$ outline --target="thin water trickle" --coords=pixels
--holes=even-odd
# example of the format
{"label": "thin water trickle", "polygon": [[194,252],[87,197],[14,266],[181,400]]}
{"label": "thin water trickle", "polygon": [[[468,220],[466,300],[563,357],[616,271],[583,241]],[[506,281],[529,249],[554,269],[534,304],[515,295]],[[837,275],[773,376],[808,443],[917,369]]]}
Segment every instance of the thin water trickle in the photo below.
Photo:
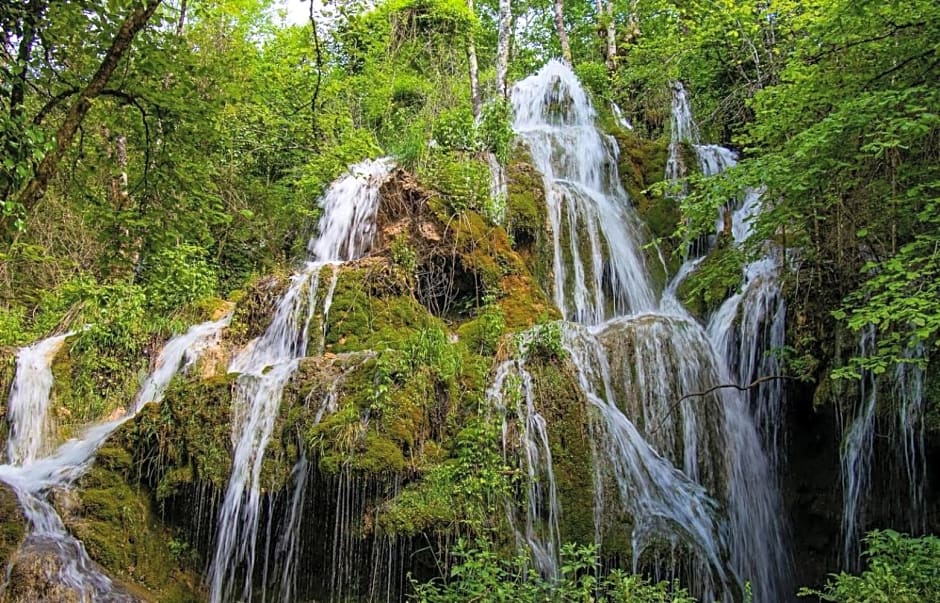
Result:
{"label": "thin water trickle", "polygon": [[[878,378],[872,371],[864,370],[859,381],[859,395],[854,418],[843,436],[842,447],[842,478],[843,500],[842,535],[842,565],[851,571],[858,569],[860,565],[859,546],[862,520],[861,513],[865,493],[868,487],[873,450],[875,426],[875,411],[878,399]],[[876,343],[876,334],[873,326],[863,330],[859,345],[859,355],[863,357],[867,355],[873,350]]]}
{"label": "thin water trickle", "polygon": [[[273,320],[264,334],[249,343],[231,362],[228,371],[239,374],[233,396],[233,437],[234,450],[232,471],[219,514],[215,553],[209,570],[210,600],[215,603],[234,599],[251,601],[262,505],[261,470],[265,452],[273,431],[285,385],[295,371],[299,360],[307,355],[310,324],[317,308],[321,308],[325,326],[336,283],[338,263],[359,258],[370,250],[375,241],[381,187],[391,174],[395,163],[388,158],[365,161],[350,167],[347,173],[334,182],[320,200],[323,213],[318,226],[318,234],[309,242],[310,261],[293,277],[287,290],[278,303]],[[320,299],[320,276],[325,269],[332,270],[331,281]],[[316,338],[322,346],[323,331]]]}
{"label": "thin water trickle", "polygon": [[[502,363],[497,369],[493,382],[487,392],[487,398],[497,411],[503,415],[503,444],[504,454],[521,447],[527,481],[526,503],[522,529],[518,524],[515,508],[507,508],[507,515],[520,548],[530,550],[540,574],[548,578],[559,578],[560,531],[559,526],[561,511],[557,491],[552,456],[548,438],[547,423],[536,407],[536,393],[532,376],[525,367],[524,353],[519,358]],[[509,421],[514,421],[519,430],[518,441],[510,441]]]}

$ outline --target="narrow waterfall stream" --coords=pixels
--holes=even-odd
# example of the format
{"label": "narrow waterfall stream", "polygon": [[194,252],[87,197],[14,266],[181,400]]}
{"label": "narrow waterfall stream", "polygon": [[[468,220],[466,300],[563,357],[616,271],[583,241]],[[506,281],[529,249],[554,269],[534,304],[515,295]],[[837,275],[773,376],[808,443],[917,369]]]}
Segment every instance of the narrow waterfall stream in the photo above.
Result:
{"label": "narrow waterfall stream", "polygon": [[[577,370],[581,390],[594,409],[590,417],[595,470],[595,523],[602,554],[601,534],[625,511],[631,518],[635,570],[656,568],[658,575],[683,577],[697,595],[731,601],[747,581],[753,585],[755,601],[777,601],[787,599],[789,566],[778,489],[745,397],[724,388],[691,400],[682,396],[711,390],[715,385],[737,381],[701,326],[690,317],[669,287],[658,304],[640,249],[644,241],[616,170],[616,146],[594,127],[594,109],[568,66],[552,61],[536,74],[516,84],[512,92],[516,134],[525,142],[544,181],[554,244],[554,301],[568,321],[561,324],[563,346]],[[518,421],[531,427],[522,429],[530,475],[546,473],[542,491],[529,491],[530,507],[523,539],[537,555],[539,568],[552,567],[545,557],[557,547],[551,525],[530,529],[531,518],[565,514],[544,484],[552,484],[550,457],[540,452],[543,448],[537,412],[526,405],[516,410]],[[733,163],[733,152],[701,144],[701,163],[717,170]],[[525,355],[501,367],[494,390],[501,391],[500,379],[512,371],[525,387]],[[678,123],[687,130],[679,139],[698,141],[687,103],[678,105]],[[614,498],[602,491],[604,482],[616,483]],[[613,499],[623,508],[610,509]]]}
{"label": "narrow waterfall stream", "polygon": [[146,402],[159,402],[173,377],[193,364],[204,350],[216,340],[231,317],[227,317],[192,327],[189,331],[170,340],[159,354],[154,368],[123,417],[91,425],[80,437],[63,443],[50,454],[43,456],[43,452],[52,445],[47,440],[48,404],[53,382],[51,367],[55,354],[70,334],[53,337],[20,351],[16,377],[9,401],[13,436],[9,443],[10,464],[0,465],[0,479],[14,490],[30,526],[26,541],[22,547],[52,555],[57,559],[58,582],[84,601],[133,601],[137,599],[113,586],[112,581],[88,556],[82,543],[69,533],[49,499],[54,490],[70,487],[89,467],[97,450],[112,432],[135,415]]}
{"label": "narrow waterfall stream", "polygon": [[[909,510],[907,516],[908,528],[912,534],[922,534],[926,529],[924,482],[926,473],[924,434],[924,368],[916,363],[924,356],[922,347],[905,350],[906,362],[899,363],[893,373],[879,375],[867,368],[861,370],[861,377],[857,383],[857,398],[849,407],[851,415],[842,421],[841,464],[842,494],[843,502],[841,532],[842,539],[841,564],[849,571],[858,571],[861,566],[861,538],[866,528],[865,512],[871,488],[872,470],[875,459],[875,439],[881,423],[892,418],[890,414],[883,419],[878,416],[878,408],[895,408],[895,423],[891,425],[888,438],[899,459],[894,459],[895,466],[903,470],[897,475],[907,491],[894,491],[890,498],[898,503],[903,500]],[[877,347],[877,333],[873,326],[861,330],[857,353],[864,358]]]}
{"label": "narrow waterfall stream", "polygon": [[[352,165],[346,174],[333,183],[320,201],[322,211],[317,234],[308,244],[309,260],[291,279],[290,285],[278,303],[272,322],[264,334],[249,343],[231,361],[228,371],[239,375],[233,397],[233,467],[218,519],[218,531],[214,555],[209,571],[210,599],[215,603],[234,599],[250,601],[255,570],[262,500],[261,473],[264,454],[273,431],[285,385],[297,367],[298,360],[307,355],[311,321],[319,307],[325,325],[338,275],[336,264],[361,257],[372,247],[376,231],[375,217],[380,201],[379,191],[395,165],[387,158]],[[327,266],[331,268],[330,282],[321,294],[320,275]],[[322,348],[322,333],[317,339]]]}
{"label": "narrow waterfall stream", "polygon": [[559,61],[551,61],[536,75],[518,82],[511,91],[515,132],[527,145],[536,168],[542,174],[553,239],[553,293],[555,304],[566,319],[585,324],[596,324],[610,317],[656,308],[656,301],[640,249],[639,227],[617,173],[617,148],[615,142],[601,133],[594,124],[596,114],[584,90],[569,68]]}

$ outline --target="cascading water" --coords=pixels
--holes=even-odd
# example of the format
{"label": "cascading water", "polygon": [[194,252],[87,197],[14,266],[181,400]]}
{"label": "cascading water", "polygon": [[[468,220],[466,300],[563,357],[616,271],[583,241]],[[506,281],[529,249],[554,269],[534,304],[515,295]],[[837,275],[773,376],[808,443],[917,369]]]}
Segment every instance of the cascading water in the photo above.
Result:
{"label": "cascading water", "polygon": [[922,344],[906,351],[909,361],[897,364],[894,376],[894,395],[898,402],[898,432],[896,436],[901,453],[902,464],[905,470],[904,475],[908,484],[908,492],[910,513],[909,528],[912,534],[924,534],[927,530],[926,502],[924,488],[927,478],[925,443],[924,406],[925,399],[924,394],[925,377],[924,368],[916,361],[925,359],[925,353]]}
{"label": "cascading water", "polygon": [[[563,345],[577,370],[581,389],[593,410],[589,417],[595,455],[595,521],[598,540],[621,509],[611,509],[603,484],[613,482],[619,502],[631,520],[635,569],[660,565],[666,559],[665,576],[678,576],[677,559],[683,558],[683,576],[700,596],[730,600],[745,581],[752,581],[758,602],[786,599],[788,566],[777,490],[744,397],[715,387],[730,379],[722,357],[715,353],[705,333],[675,298],[675,285],[665,291],[659,311],[638,248],[636,223],[616,171],[616,148],[595,129],[593,108],[569,68],[554,61],[512,89],[516,132],[528,145],[536,166],[543,175],[554,242],[554,299],[566,319],[591,326],[561,323]],[[532,539],[527,529],[524,539],[532,550],[550,550],[551,534],[544,529]],[[733,160],[733,154],[700,144],[709,165]],[[524,442],[522,447],[529,467],[538,466],[543,475],[550,466]],[[528,516],[543,515],[552,503],[529,493],[543,507],[529,510]],[[516,421],[524,426],[538,414],[527,406]],[[524,382],[524,359],[516,359],[512,370]],[[539,431],[533,428],[525,439],[541,447]],[[697,139],[693,129],[683,137]],[[505,378],[502,367],[496,379]]]}
{"label": "cascading water", "polygon": [[[310,322],[319,304],[322,309],[325,323],[338,273],[337,264],[360,257],[369,251],[374,242],[377,227],[375,218],[380,199],[380,190],[395,165],[388,158],[351,165],[347,173],[332,184],[319,202],[323,212],[318,227],[318,234],[308,245],[310,259],[300,271],[292,277],[290,285],[278,304],[272,322],[264,334],[252,341],[231,362],[228,371],[239,374],[233,397],[233,438],[234,448],[232,472],[219,514],[216,547],[209,573],[210,599],[214,603],[233,599],[251,600],[262,498],[261,471],[264,454],[273,431],[284,387],[296,368],[299,360],[307,355]],[[332,267],[331,281],[320,301],[320,273],[328,266]]]}
{"label": "cascading water", "polygon": [[[192,365],[203,350],[215,341],[229,320],[227,316],[219,320],[198,325],[169,341],[158,356],[154,369],[145,381],[133,403],[123,417],[93,425],[79,438],[64,443],[49,456],[38,456],[44,446],[32,444],[43,441],[45,425],[48,417],[48,402],[52,384],[51,362],[68,334],[51,338],[21,351],[21,357],[30,359],[19,366],[9,405],[22,410],[9,415],[17,444],[11,447],[11,464],[0,466],[0,479],[13,488],[31,528],[23,547],[44,554],[52,554],[58,561],[58,574],[55,578],[83,601],[136,601],[134,597],[115,588],[110,579],[88,556],[82,543],[69,534],[59,515],[46,498],[52,490],[70,487],[89,467],[97,450],[112,432],[135,415],[146,402],[159,402],[173,376]],[[22,453],[22,449],[31,449],[32,453]],[[28,407],[31,412],[21,412]]]}
{"label": "cascading water", "polygon": [[[860,563],[859,548],[861,525],[861,507],[869,482],[875,431],[875,414],[878,398],[878,378],[872,371],[864,370],[859,383],[859,395],[855,417],[843,435],[842,448],[842,479],[843,501],[842,534],[843,541],[842,554],[843,565],[850,570],[857,569]],[[874,328],[869,327],[863,331],[859,346],[859,354],[866,357],[875,346],[876,336]]]}
{"label": "cascading water", "polygon": [[587,324],[595,324],[609,317],[655,308],[656,302],[637,243],[640,239],[636,220],[617,173],[617,148],[614,142],[600,133],[594,125],[595,113],[585,92],[568,66],[558,61],[550,61],[537,75],[518,82],[511,91],[515,132],[527,145],[535,166],[543,176],[554,247],[553,270],[553,294],[555,303],[565,318]]}
{"label": "cascading water", "polygon": [[7,458],[10,465],[22,465],[32,462],[46,447],[48,428],[48,405],[53,384],[52,361],[66,340],[73,333],[67,333],[48,338],[28,347],[21,348],[18,353],[15,377],[9,396],[7,418],[12,427],[7,446]]}

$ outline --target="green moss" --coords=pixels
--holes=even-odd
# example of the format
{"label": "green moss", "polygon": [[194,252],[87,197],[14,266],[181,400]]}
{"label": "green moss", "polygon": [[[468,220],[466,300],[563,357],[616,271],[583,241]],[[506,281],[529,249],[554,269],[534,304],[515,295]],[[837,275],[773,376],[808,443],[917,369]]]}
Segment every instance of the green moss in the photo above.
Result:
{"label": "green moss", "polygon": [[23,540],[26,530],[26,520],[19,506],[18,499],[12,489],[5,484],[0,483],[0,561],[6,564],[14,552]]}
{"label": "green moss", "polygon": [[743,263],[742,252],[725,238],[722,238],[695,270],[681,284],[678,291],[679,300],[696,316],[703,317],[713,311],[732,293],[740,286]]}
{"label": "green moss", "polygon": [[90,422],[104,418],[117,409],[125,407],[132,400],[148,368],[149,359],[143,356],[131,358],[111,355],[108,350],[99,350],[95,347],[87,348],[80,334],[66,342],[53,361],[52,368],[54,383],[52,394],[52,407],[55,412],[60,439],[71,437]]}
{"label": "green moss", "polygon": [[[8,398],[15,375],[16,361],[16,356],[17,352],[16,348],[4,346],[0,346],[0,414],[6,415]],[[5,446],[8,438],[8,432],[9,428],[7,420],[0,422],[0,446]]]}
{"label": "green moss", "polygon": [[77,483],[78,503],[67,506],[62,513],[68,527],[84,544],[91,558],[100,564],[113,575],[127,582],[130,586],[145,590],[147,599],[165,601],[195,601],[203,598],[198,589],[198,568],[181,565],[171,549],[172,534],[162,526],[153,512],[150,499],[146,493],[134,484],[133,458],[131,452],[120,446],[108,444],[98,451],[96,463]]}
{"label": "green moss", "polygon": [[[380,261],[370,261],[342,267],[339,274],[326,326],[325,345],[328,351],[337,353],[361,350],[380,350],[398,347],[404,339],[421,329],[443,326],[442,322],[421,305],[407,291],[403,292],[401,282],[392,275],[388,264]],[[312,337],[320,337],[315,328],[311,330]],[[311,342],[311,350],[320,344]]]}
{"label": "green moss", "polygon": [[378,516],[378,529],[385,534],[404,535],[431,534],[450,531],[459,523],[462,504],[455,495],[453,463],[442,463],[428,473],[421,481],[409,485],[397,496],[382,507]]}
{"label": "green moss", "polygon": [[560,525],[562,541],[588,544],[594,541],[593,461],[588,431],[588,422],[586,402],[577,384],[577,376],[565,361],[554,359],[528,363],[528,368],[533,377],[540,412],[551,427],[548,432],[556,481],[557,492],[562,510]]}
{"label": "green moss", "polygon": [[463,323],[457,330],[458,337],[470,351],[479,355],[492,356],[496,354],[499,341],[505,331],[505,316],[502,309],[499,305],[489,305],[483,307],[476,315],[476,317]]}
{"label": "green moss", "polygon": [[162,496],[171,496],[184,483],[183,478],[189,475],[192,480],[209,482],[219,489],[224,490],[232,464],[231,437],[231,398],[235,375],[224,375],[203,381],[176,379],[168,389],[163,402],[158,405],[147,405],[131,423],[130,433],[137,462],[142,467],[148,467],[160,477],[154,489]]}
{"label": "green moss", "polygon": [[[668,142],[662,139],[652,140],[643,138],[631,132],[615,130],[614,135],[620,150],[618,169],[623,185],[629,195],[638,215],[653,239],[658,241],[663,255],[675,263],[668,267],[671,273],[677,269],[678,258],[672,259],[681,242],[673,238],[681,217],[679,207],[675,199],[649,190],[653,185],[663,181],[668,157]],[[661,281],[665,278],[659,258],[650,255],[647,263],[653,273],[653,281]],[[690,165],[697,165],[694,160]]]}

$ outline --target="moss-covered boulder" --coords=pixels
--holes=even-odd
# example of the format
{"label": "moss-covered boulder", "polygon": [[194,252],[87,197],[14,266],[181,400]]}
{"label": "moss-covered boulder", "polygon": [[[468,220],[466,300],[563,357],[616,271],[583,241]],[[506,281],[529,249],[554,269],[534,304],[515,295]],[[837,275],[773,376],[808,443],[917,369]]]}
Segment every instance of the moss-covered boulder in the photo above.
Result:
{"label": "moss-covered boulder", "polygon": [[233,300],[236,304],[230,325],[226,332],[225,339],[233,346],[240,346],[263,334],[273,319],[276,305],[289,285],[289,279],[287,275],[281,274],[271,274],[255,280],[244,289],[233,295]]}
{"label": "moss-covered boulder", "polygon": [[140,486],[132,453],[120,444],[124,439],[119,433],[115,443],[109,443],[99,450],[94,465],[76,484],[73,497],[58,506],[67,527],[84,545],[90,557],[111,574],[125,583],[129,591],[148,601],[196,601],[205,599],[199,585],[198,568],[185,553],[185,548],[161,522],[153,507],[154,502],[149,492]]}
{"label": "moss-covered boulder", "polygon": [[146,405],[124,431],[141,475],[146,477],[153,488],[159,501],[172,496],[186,483],[205,482],[224,492],[232,462],[231,435],[231,399],[235,376],[227,374],[206,380],[175,379],[167,390],[162,403]]}

